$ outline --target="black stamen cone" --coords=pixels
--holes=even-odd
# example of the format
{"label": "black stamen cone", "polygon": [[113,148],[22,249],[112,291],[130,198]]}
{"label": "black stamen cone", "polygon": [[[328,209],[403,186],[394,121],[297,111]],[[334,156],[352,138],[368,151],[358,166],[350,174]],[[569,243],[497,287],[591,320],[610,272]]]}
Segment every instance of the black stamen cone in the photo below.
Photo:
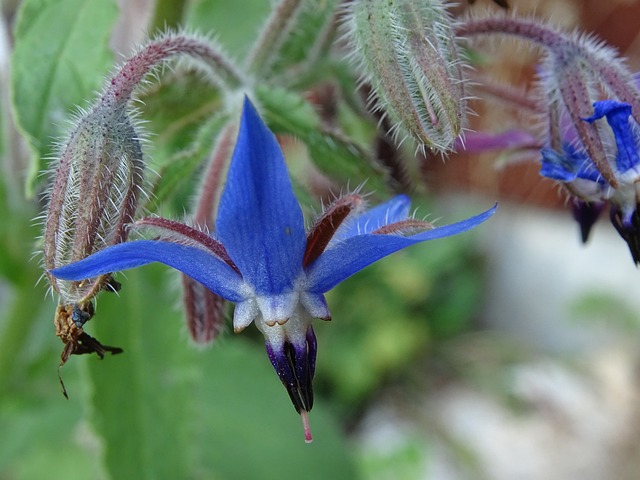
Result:
{"label": "black stamen cone", "polygon": [[285,387],[297,412],[310,411],[313,405],[313,389],[312,382],[315,370],[316,348],[315,336],[311,327],[308,328],[305,345],[295,345],[286,340],[281,350],[275,349],[267,343],[266,347],[268,355],[282,383]]}
{"label": "black stamen cone", "polygon": [[640,264],[640,215],[638,205],[632,216],[629,224],[623,224],[621,211],[616,207],[612,207],[610,213],[612,223],[620,235],[627,243],[636,266]]}
{"label": "black stamen cone", "polygon": [[581,237],[583,243],[586,243],[590,234],[592,228],[605,206],[604,203],[595,202],[587,203],[577,199],[572,205],[572,210],[574,218],[580,225]]}

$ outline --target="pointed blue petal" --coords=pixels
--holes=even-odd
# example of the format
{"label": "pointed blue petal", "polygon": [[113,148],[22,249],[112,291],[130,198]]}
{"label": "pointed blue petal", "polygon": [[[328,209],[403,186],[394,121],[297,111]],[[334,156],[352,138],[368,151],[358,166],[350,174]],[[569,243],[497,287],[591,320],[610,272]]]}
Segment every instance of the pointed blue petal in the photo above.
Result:
{"label": "pointed blue petal", "polygon": [[370,264],[388,255],[404,248],[420,242],[441,238],[464,232],[478,225],[488,219],[495,213],[497,205],[486,212],[454,224],[443,226],[407,237],[396,235],[369,234],[354,236],[343,241],[326,251],[312,264],[307,268],[307,291],[314,293],[323,293]]}
{"label": "pointed blue petal", "polygon": [[302,212],[294,194],[282,152],[273,134],[264,124],[249,101],[245,100],[244,108],[237,142],[232,158],[224,191],[221,198],[216,227],[218,237],[224,245],[230,257],[240,270],[244,279],[260,294],[273,294],[290,290],[302,269],[302,262],[306,241]]}
{"label": "pointed blue petal", "polygon": [[162,241],[141,240],[118,244],[100,251],[80,261],[50,271],[55,277],[65,280],[79,280],[95,277],[103,274],[125,270],[155,262],[163,263],[178,270],[199,282],[213,292],[230,301],[238,302],[245,298],[243,292],[246,287],[241,277],[228,265],[216,257],[198,248]]}
{"label": "pointed blue petal", "polygon": [[333,240],[342,240],[354,236],[369,233],[385,225],[406,219],[410,210],[410,199],[405,195],[399,195],[389,200],[366,211],[351,220],[345,227],[339,230]]}

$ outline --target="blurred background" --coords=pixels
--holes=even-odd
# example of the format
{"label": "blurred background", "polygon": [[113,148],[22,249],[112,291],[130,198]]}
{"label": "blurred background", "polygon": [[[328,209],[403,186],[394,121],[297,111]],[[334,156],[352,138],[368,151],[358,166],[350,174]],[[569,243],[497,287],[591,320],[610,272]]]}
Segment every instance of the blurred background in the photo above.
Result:
{"label": "blurred background", "polygon": [[[535,153],[516,159],[496,152],[422,161],[415,198],[418,212],[448,223],[500,202],[499,213],[475,231],[407,250],[369,267],[327,295],[334,321],[315,323],[319,346],[316,381],[317,403],[310,416],[314,442],[305,446],[299,420],[265,355],[261,336],[254,331],[235,336],[229,327],[211,348],[195,348],[181,319],[179,277],[161,266],[150,266],[119,277],[125,286],[118,296],[103,294],[89,332],[107,344],[123,347],[126,353],[99,361],[95,356],[74,357],[61,370],[70,399],[62,397],[56,371],[62,346],[53,331],[54,303],[35,257],[41,227],[34,221],[43,207],[37,196],[26,199],[23,187],[30,153],[13,121],[10,105],[10,60],[18,1],[3,1],[0,64],[3,180],[0,198],[0,480],[36,479],[181,478],[206,479],[291,478],[464,480],[468,479],[629,480],[640,478],[640,423],[638,369],[640,334],[640,300],[637,271],[626,246],[608,222],[600,222],[584,246],[564,195],[554,183],[539,176]],[[513,12],[549,19],[566,28],[592,32],[627,56],[633,72],[640,68],[640,0],[509,0]],[[232,56],[243,57],[270,9],[268,1],[193,0],[182,4],[185,25],[200,31],[213,30]],[[511,41],[492,41],[477,70],[484,76],[528,90],[535,70],[536,53]],[[125,55],[155,25],[174,25],[170,18],[153,18],[153,0],[122,0],[111,44],[114,51]],[[520,111],[490,98],[473,102],[472,129],[498,131],[529,120]],[[156,105],[146,91],[152,143],[165,141],[170,132],[190,122],[186,115],[152,117]],[[472,7],[463,2],[453,8],[455,13],[500,11],[490,0],[477,0]],[[168,92],[189,88],[169,75]]]}

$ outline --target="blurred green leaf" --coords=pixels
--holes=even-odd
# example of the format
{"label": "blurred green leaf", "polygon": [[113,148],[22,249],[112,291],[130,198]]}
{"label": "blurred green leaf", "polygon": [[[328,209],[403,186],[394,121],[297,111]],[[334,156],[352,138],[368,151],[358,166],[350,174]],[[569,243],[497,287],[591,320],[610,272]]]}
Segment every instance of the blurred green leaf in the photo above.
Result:
{"label": "blurred green leaf", "polygon": [[222,100],[218,91],[214,86],[190,72],[178,72],[178,73],[164,77],[160,83],[140,95],[140,99],[144,106],[142,114],[145,121],[144,127],[151,133],[151,141],[145,150],[149,155],[149,163],[151,167],[156,169],[165,166],[176,155],[193,148],[194,141],[198,140],[198,135],[203,123],[222,107]]}
{"label": "blurred green leaf", "polygon": [[89,373],[93,386],[91,401],[94,425],[104,441],[106,467],[112,478],[161,479],[188,478],[193,458],[189,445],[193,442],[194,424],[189,422],[189,415],[194,411],[193,398],[189,393],[193,388],[195,380],[193,369],[196,351],[187,348],[185,340],[179,333],[179,316],[169,308],[176,297],[163,286],[160,275],[148,275],[145,282],[139,272],[132,272],[123,287],[121,297],[105,295],[101,298],[97,317],[87,326],[102,343],[122,347],[125,353],[106,357],[104,362],[89,362]]}
{"label": "blurred green leaf", "polygon": [[337,29],[337,20],[334,13],[341,0],[302,0],[303,5],[298,18],[287,39],[279,50],[279,57],[274,66],[274,71],[286,74],[288,69],[302,70],[295,72],[295,76],[305,73],[311,69],[314,65],[328,50],[331,45]]}
{"label": "blurred green leaf", "polygon": [[219,344],[208,350],[197,350],[189,345],[179,312],[168,307],[176,302],[177,290],[172,282],[166,282],[166,269],[146,266],[145,271],[130,271],[118,297],[102,295],[98,313],[88,326],[102,342],[124,347],[125,353],[90,363],[94,425],[103,438],[107,468],[113,478],[212,478],[235,479],[258,478],[298,478],[302,474],[308,479],[353,478],[354,470],[343,439],[322,403],[310,415],[315,439],[312,445],[304,444],[301,424],[262,347],[256,348],[239,338],[223,338]]}
{"label": "blurred green leaf", "polygon": [[357,406],[389,379],[403,378],[415,365],[416,358],[429,352],[432,347],[446,339],[469,330],[481,293],[480,263],[474,261],[474,251],[471,237],[467,235],[448,238],[413,247],[373,264],[344,282],[329,294],[328,301],[338,328],[318,328],[321,358],[323,345],[328,345],[332,354],[318,366],[318,382],[328,389],[347,407]]}
{"label": "blurred green leaf", "polygon": [[427,459],[425,455],[426,446],[425,441],[417,436],[411,436],[401,441],[396,440],[383,449],[367,448],[362,447],[359,456],[359,464],[366,479],[371,480],[400,479],[417,479],[422,478],[427,470]]}
{"label": "blurred green leaf", "polygon": [[310,104],[300,95],[280,88],[260,87],[256,91],[265,121],[275,134],[290,134],[302,140],[308,148],[311,157],[315,165],[322,171],[334,179],[338,179],[341,183],[355,185],[367,181],[367,190],[385,191],[384,180],[385,174],[374,162],[369,152],[346,137],[336,132],[332,132],[324,128],[318,115]]}
{"label": "blurred green leaf", "polygon": [[[200,168],[210,156],[216,139],[221,129],[228,120],[226,114],[212,117],[201,126],[190,147],[182,151],[178,152],[163,165],[156,168],[159,175],[153,179],[149,204],[145,207],[153,212],[161,205],[176,196],[188,197],[193,190],[183,191],[192,185],[189,181],[193,179],[195,173],[202,170]],[[182,203],[180,209],[184,208]]]}
{"label": "blurred green leaf", "polygon": [[185,25],[190,28],[205,33],[213,32],[231,56],[237,59],[244,58],[258,34],[259,29],[271,10],[271,2],[260,0],[192,0],[189,4],[185,14]]}
{"label": "blurred green leaf", "polygon": [[[48,373],[50,391],[39,391],[39,398],[34,395],[25,396],[15,392],[13,396],[0,404],[0,427],[4,433],[10,431],[10,441],[3,441],[0,450],[0,479],[39,480],[45,478],[63,478],[67,480],[104,478],[100,473],[98,440],[83,419],[85,411],[77,387],[69,402],[64,398],[58,388],[55,371],[56,357],[48,357],[50,368]],[[68,375],[67,379],[74,379],[77,383],[77,375]],[[5,433],[5,440],[9,439]]]}
{"label": "blurred green leaf", "polygon": [[[28,333],[26,340],[21,343],[7,335],[6,329],[1,332],[3,357],[11,354],[11,381],[7,386],[4,378],[0,379],[2,390],[0,394],[0,431],[4,432],[0,447],[0,479],[39,480],[45,478],[62,478],[69,480],[92,478],[96,479],[105,478],[101,476],[99,442],[86,423],[85,383],[81,381],[82,362],[72,362],[63,369],[62,373],[71,394],[68,400],[62,395],[56,373],[62,345],[53,335],[52,317],[54,302],[38,302],[39,292],[24,288],[24,294],[31,293],[27,309],[23,303],[24,316],[16,319],[22,321],[22,329]],[[99,361],[94,357],[85,361]],[[7,346],[11,348],[10,352],[4,351]]]}
{"label": "blurred green leaf", "polygon": [[32,194],[37,184],[37,175],[47,167],[47,161],[53,153],[52,143],[60,138],[65,128],[65,122],[74,107],[85,103],[101,85],[104,77],[111,67],[113,59],[109,46],[110,35],[118,14],[115,0],[25,0],[21,5],[15,27],[15,47],[12,58],[12,101],[18,126],[28,140],[32,155],[31,168],[27,187],[28,193]]}
{"label": "blurred green leaf", "polygon": [[609,291],[594,289],[589,289],[578,296],[570,302],[569,308],[570,318],[577,323],[582,322],[589,324],[596,324],[613,326],[624,330],[637,331],[640,324],[638,317],[636,308],[623,296],[613,291]]}
{"label": "blurred green leaf", "polygon": [[145,129],[149,131],[152,139],[145,150],[150,169],[160,175],[148,175],[151,185],[148,204],[144,207],[156,212],[159,205],[177,197],[175,213],[182,215],[185,206],[190,202],[194,185],[194,174],[208,158],[220,130],[227,120],[228,115],[220,111],[222,100],[218,91],[209,83],[188,72],[176,74],[164,79],[162,83],[141,95],[144,108]]}
{"label": "blurred green leaf", "polygon": [[149,31],[152,35],[158,32],[164,31],[168,29],[177,29],[183,22],[183,16],[188,0],[155,0],[153,16],[149,26]]}

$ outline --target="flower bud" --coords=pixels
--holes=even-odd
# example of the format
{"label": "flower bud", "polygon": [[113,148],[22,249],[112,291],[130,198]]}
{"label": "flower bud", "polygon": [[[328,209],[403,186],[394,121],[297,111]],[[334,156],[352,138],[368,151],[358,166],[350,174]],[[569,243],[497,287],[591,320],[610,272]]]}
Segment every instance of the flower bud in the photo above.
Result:
{"label": "flower bud", "polygon": [[[138,195],[142,184],[144,163],[139,138],[124,108],[109,108],[103,104],[98,104],[92,111],[80,118],[61,155],[52,186],[44,234],[44,267],[49,270],[84,258],[97,251],[125,240],[127,236],[126,225],[131,222],[136,209]],[[63,281],[48,275],[52,288],[61,295],[61,303],[81,304],[91,299],[110,282],[110,275],[105,275],[80,282]]]}
{"label": "flower bud", "polygon": [[353,56],[360,65],[363,73],[363,80],[371,83],[377,102],[377,108],[384,111],[394,125],[395,135],[409,135],[420,145],[442,152],[452,149],[454,141],[462,132],[464,116],[467,108],[464,90],[463,64],[460,58],[450,15],[441,1],[435,0],[415,2],[411,0],[355,0],[351,3],[347,24],[353,44]]}

